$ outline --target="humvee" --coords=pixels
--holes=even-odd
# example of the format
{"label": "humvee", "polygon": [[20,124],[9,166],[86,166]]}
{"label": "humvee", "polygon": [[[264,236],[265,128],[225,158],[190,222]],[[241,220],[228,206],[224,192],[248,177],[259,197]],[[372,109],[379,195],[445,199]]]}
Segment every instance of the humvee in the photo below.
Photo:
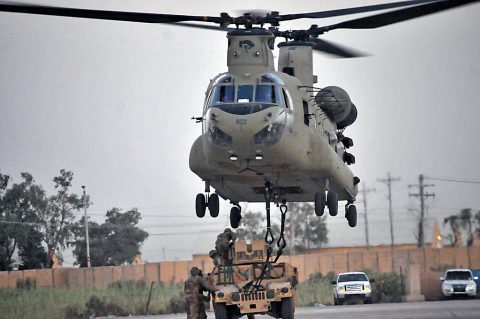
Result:
{"label": "humvee", "polygon": [[267,248],[264,241],[258,240],[248,244],[242,241],[236,241],[230,250],[231,265],[216,266],[210,275],[210,280],[212,280],[216,288],[213,300],[213,306],[216,319],[236,319],[246,315],[251,319],[256,314],[267,314],[276,318],[290,319],[294,318],[297,278],[297,269],[284,262],[271,262],[265,263]]}

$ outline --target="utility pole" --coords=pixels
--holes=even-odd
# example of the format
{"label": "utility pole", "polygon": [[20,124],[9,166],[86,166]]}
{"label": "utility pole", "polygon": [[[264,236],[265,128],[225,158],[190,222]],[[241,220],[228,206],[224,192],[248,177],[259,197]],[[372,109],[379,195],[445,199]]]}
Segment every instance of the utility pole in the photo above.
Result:
{"label": "utility pole", "polygon": [[86,195],[85,186],[80,186],[83,188],[84,206],[85,227],[85,234],[87,259],[87,267],[89,268],[91,267],[90,258],[89,240],[88,225],[87,206],[87,199]]}
{"label": "utility pole", "polygon": [[418,197],[420,200],[420,216],[418,226],[418,230],[417,247],[424,247],[424,234],[425,212],[425,199],[428,197],[435,197],[435,193],[429,193],[425,192],[425,187],[432,187],[436,185],[432,184],[427,184],[429,185],[424,184],[424,177],[421,173],[419,176],[419,185],[409,185],[408,188],[414,187],[418,187],[420,193],[410,193],[409,196]]}
{"label": "utility pole", "polygon": [[376,190],[374,189],[367,189],[364,182],[363,184],[362,182],[362,191],[364,210],[365,230],[366,246],[368,250],[370,246],[369,237],[368,223],[367,210],[367,194]]}
{"label": "utility pole", "polygon": [[387,184],[388,190],[388,195],[387,197],[389,201],[389,214],[390,224],[391,244],[391,251],[392,267],[392,271],[394,271],[395,270],[394,265],[394,242],[393,221],[393,213],[392,204],[391,187],[391,183],[400,180],[400,178],[392,178],[389,171],[388,171],[387,175],[387,179],[378,179],[378,181]]}

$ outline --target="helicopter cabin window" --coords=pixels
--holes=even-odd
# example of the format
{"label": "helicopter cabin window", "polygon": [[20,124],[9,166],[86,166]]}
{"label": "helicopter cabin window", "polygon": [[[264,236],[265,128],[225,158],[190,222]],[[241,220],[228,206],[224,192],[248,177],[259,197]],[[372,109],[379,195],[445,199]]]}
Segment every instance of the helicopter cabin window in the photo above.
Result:
{"label": "helicopter cabin window", "polygon": [[221,85],[223,86],[219,86],[215,87],[211,103],[213,105],[218,104],[229,103],[233,103],[234,101],[234,96],[235,90],[233,85]]}
{"label": "helicopter cabin window", "polygon": [[304,124],[307,126],[309,126],[310,120],[310,116],[309,112],[308,103],[305,101],[303,101],[304,118]]}
{"label": "helicopter cabin window", "polygon": [[237,99],[238,103],[248,103],[253,101],[253,85],[239,85],[237,95],[238,93]]}

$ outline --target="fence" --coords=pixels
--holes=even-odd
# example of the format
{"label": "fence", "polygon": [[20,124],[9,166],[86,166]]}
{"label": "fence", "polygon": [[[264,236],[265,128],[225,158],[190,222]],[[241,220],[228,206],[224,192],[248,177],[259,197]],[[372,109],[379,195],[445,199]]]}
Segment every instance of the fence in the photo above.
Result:
{"label": "fence", "polygon": [[[111,267],[77,268],[64,268],[0,272],[0,288],[15,288],[18,280],[34,279],[39,287],[104,287],[113,282],[129,280],[151,282],[173,282],[180,283],[185,281],[192,266],[196,266],[208,273],[213,267],[211,259],[205,255],[194,255],[191,261],[182,261],[151,263]],[[406,269],[411,265],[419,265],[421,270],[421,280],[422,294],[431,299],[441,291],[439,278],[445,267],[472,268],[480,268],[480,251],[479,247],[466,248],[462,247],[436,249],[428,247],[423,249],[412,248],[395,251],[393,255],[395,271]],[[382,272],[392,272],[392,255],[390,249],[370,250],[361,250],[357,248],[351,252],[346,249],[340,252],[319,253],[290,256],[281,256],[280,261],[289,262],[298,269],[300,283],[307,280],[310,275],[319,272],[325,274],[331,271],[336,273],[366,269]]]}

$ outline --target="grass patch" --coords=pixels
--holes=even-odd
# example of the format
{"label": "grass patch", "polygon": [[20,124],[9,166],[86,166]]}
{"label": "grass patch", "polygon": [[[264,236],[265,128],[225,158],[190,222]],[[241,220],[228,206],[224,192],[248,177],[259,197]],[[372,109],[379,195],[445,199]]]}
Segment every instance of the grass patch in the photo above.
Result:
{"label": "grass patch", "polygon": [[299,284],[297,288],[297,294],[296,307],[314,306],[316,304],[333,305],[334,301],[333,296],[333,289],[331,284],[334,274],[329,272],[325,277],[321,273],[317,273],[310,276],[308,280],[304,282]]}
{"label": "grass patch", "polygon": [[[72,289],[64,288],[0,289],[0,318],[39,318],[60,319],[87,318],[94,312],[98,315],[116,314],[121,315],[144,315],[150,287],[143,282],[122,282],[113,284],[105,288],[78,288]],[[181,306],[174,309],[171,305],[182,299],[183,285],[179,284],[166,284],[154,283],[148,314],[161,314],[179,310]]]}

